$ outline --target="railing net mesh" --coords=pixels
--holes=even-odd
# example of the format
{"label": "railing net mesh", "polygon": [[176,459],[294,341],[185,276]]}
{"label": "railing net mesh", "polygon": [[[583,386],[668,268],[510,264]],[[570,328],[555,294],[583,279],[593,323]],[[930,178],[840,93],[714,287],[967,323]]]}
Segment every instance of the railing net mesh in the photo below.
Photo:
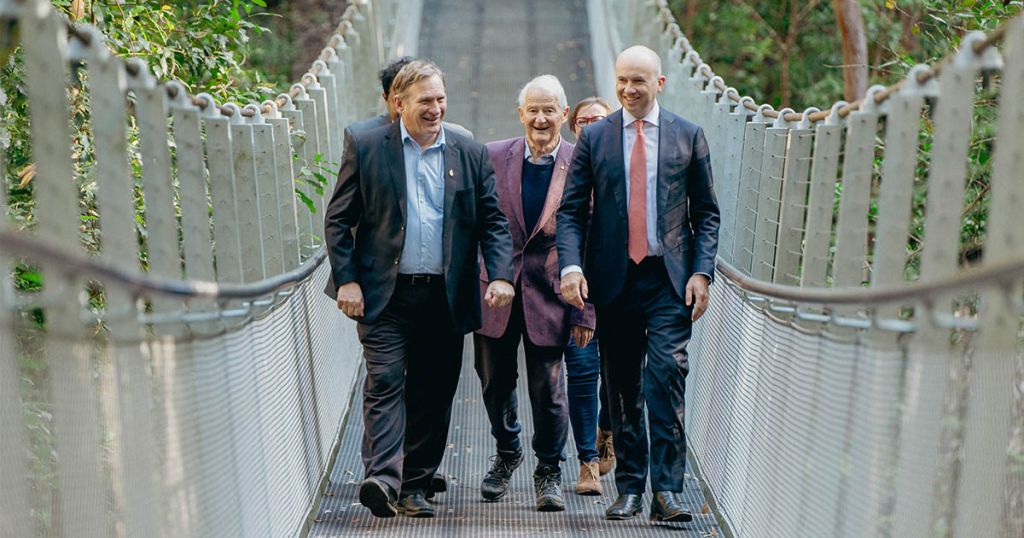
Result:
{"label": "railing net mesh", "polygon": [[[695,461],[725,520],[737,536],[898,536],[897,509],[918,512],[938,535],[947,531],[956,519],[983,505],[1002,507],[1001,536],[1014,536],[1024,520],[1024,470],[1019,464],[1008,467],[1005,487],[994,487],[967,503],[954,501],[963,459],[972,457],[962,453],[967,379],[964,372],[971,361],[1008,362],[1011,374],[1005,381],[1007,388],[1016,387],[1014,439],[1006,451],[1019,454],[1024,403],[1022,345],[997,354],[976,354],[971,344],[973,333],[948,331],[937,336],[954,343],[946,353],[930,352],[924,357],[927,368],[943,368],[945,373],[928,378],[915,373],[913,357],[920,354],[910,337],[876,330],[854,330],[804,323],[751,302],[721,274],[717,276],[708,313],[697,325],[690,348],[691,368],[687,384],[687,435]],[[941,419],[938,472],[915,476],[917,461],[932,456],[937,447],[908,440],[900,447],[901,431],[918,418],[912,407],[930,400],[919,395],[926,392],[943,407],[935,412]],[[906,479],[934,483],[944,494],[931,501],[928,495],[913,496],[903,483]],[[1003,402],[1004,394],[992,394],[996,402]]]}
{"label": "railing net mesh", "polygon": [[[21,481],[7,482],[1,490],[5,536],[117,536],[127,528],[145,530],[146,536],[294,536],[319,491],[349,399],[357,363],[350,358],[359,350],[352,322],[344,318],[322,293],[329,270],[325,263],[309,278],[242,325],[212,337],[157,336],[151,327],[143,339],[121,343],[92,337],[70,339],[57,328],[46,334],[9,322],[0,327],[5,388],[11,378],[22,381],[18,392],[2,391],[3,443],[0,462],[5,477],[20,475]],[[76,459],[95,455],[100,468],[70,469],[60,455],[69,453],[65,447],[75,447]],[[55,378],[71,361],[84,361],[71,380]],[[55,428],[55,416],[72,414],[77,428]],[[59,392],[69,380],[78,386],[73,392]],[[11,511],[19,502],[31,512]]]}

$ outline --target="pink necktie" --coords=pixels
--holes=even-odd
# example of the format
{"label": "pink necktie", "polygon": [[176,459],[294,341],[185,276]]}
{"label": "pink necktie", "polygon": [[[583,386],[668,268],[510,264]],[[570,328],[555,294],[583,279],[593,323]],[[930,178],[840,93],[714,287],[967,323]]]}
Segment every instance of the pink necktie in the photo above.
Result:
{"label": "pink necktie", "polygon": [[647,255],[646,198],[646,145],[643,130],[644,120],[635,120],[637,133],[634,145],[630,156],[629,181],[630,190],[628,204],[628,251],[630,259],[635,263],[639,264]]}

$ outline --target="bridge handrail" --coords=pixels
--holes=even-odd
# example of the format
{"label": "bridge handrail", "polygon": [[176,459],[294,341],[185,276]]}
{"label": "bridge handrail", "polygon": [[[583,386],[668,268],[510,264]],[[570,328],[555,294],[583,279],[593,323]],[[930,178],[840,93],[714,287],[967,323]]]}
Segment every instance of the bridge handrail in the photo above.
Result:
{"label": "bridge handrail", "polygon": [[321,246],[298,267],[288,272],[251,283],[243,284],[197,279],[173,279],[138,271],[127,270],[118,265],[88,257],[71,255],[60,249],[37,240],[33,240],[20,233],[5,231],[0,233],[0,245],[44,263],[52,264],[69,277],[76,276],[87,276],[107,283],[123,286],[131,295],[140,296],[147,292],[177,298],[193,298],[242,300],[259,298],[302,282],[317,270],[326,259],[326,249]]}

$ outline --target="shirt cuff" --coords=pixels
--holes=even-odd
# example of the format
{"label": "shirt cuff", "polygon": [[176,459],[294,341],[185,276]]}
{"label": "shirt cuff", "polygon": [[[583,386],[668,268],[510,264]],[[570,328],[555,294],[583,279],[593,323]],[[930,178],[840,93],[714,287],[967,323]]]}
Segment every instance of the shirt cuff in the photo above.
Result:
{"label": "shirt cuff", "polygon": [[577,272],[581,273],[583,272],[581,267],[577,265],[569,265],[561,270],[560,275],[561,277],[565,277],[568,274]]}
{"label": "shirt cuff", "polygon": [[710,274],[702,272],[696,272],[693,274],[698,275],[702,275],[706,277],[707,277],[709,285],[713,282],[713,278]]}

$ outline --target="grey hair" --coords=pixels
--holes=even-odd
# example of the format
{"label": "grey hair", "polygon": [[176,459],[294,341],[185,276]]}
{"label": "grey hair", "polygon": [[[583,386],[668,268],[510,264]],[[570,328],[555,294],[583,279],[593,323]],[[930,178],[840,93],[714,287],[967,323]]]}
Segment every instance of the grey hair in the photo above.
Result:
{"label": "grey hair", "polygon": [[525,103],[527,93],[531,90],[540,90],[546,93],[557,97],[559,105],[562,109],[568,107],[568,103],[565,91],[558,78],[553,75],[547,74],[535,77],[520,90],[517,101],[521,108]]}

